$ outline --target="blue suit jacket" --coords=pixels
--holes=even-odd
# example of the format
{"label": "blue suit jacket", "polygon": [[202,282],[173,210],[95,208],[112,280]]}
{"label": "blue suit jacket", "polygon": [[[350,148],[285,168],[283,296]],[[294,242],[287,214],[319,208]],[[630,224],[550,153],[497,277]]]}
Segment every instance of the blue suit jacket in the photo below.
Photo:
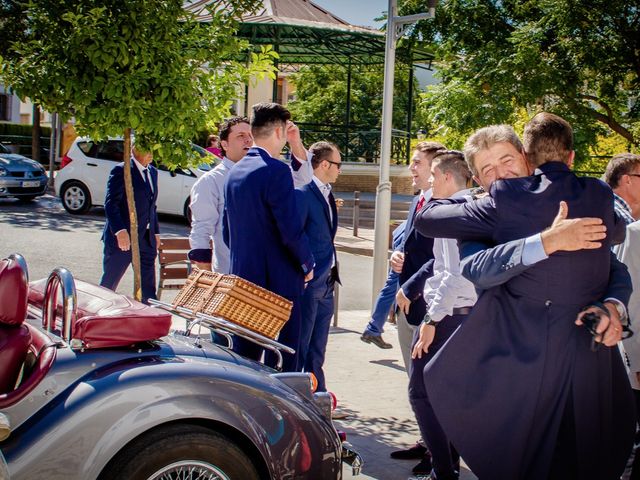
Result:
{"label": "blue suit jacket", "polygon": [[296,190],[297,205],[304,230],[308,239],[315,262],[314,277],[321,278],[331,267],[335,259],[337,264],[337,259],[334,242],[338,224],[338,217],[336,205],[332,194],[330,194],[331,208],[327,203],[322,193],[313,181]]}
{"label": "blue suit jacket", "polygon": [[[506,479],[530,479],[547,478],[567,401],[572,403],[579,455],[576,464],[578,478],[610,479],[620,476],[633,442],[635,420],[632,395],[618,348],[602,347],[596,353],[590,350],[591,336],[587,330],[573,324],[581,308],[606,294],[609,282],[612,238],[619,227],[613,211],[613,194],[607,185],[595,179],[577,177],[561,162],[543,164],[531,177],[498,181],[493,184],[490,196],[468,203],[433,206],[423,211],[416,221],[418,230],[429,235],[498,244],[522,238],[541,231],[552,223],[561,200],[567,201],[570,217],[600,217],[607,228],[607,237],[600,249],[556,253],[502,284],[484,291],[463,325],[427,367],[424,377],[430,388],[429,397],[442,426],[471,469],[481,478]],[[615,297],[626,303],[624,289]]]}
{"label": "blue suit jacket", "polygon": [[404,253],[404,261],[402,270],[399,276],[399,283],[406,296],[412,301],[407,316],[407,322],[413,325],[418,325],[423,319],[426,312],[426,304],[422,296],[426,279],[433,274],[433,239],[420,233],[415,227],[414,218],[419,196],[416,196],[411,205],[406,222],[404,233],[402,249]]}
{"label": "blue suit jacket", "polygon": [[[156,252],[156,245],[155,234],[159,234],[159,227],[156,206],[158,191],[158,176],[156,168],[151,165],[148,166],[149,175],[153,186],[153,191],[151,191],[134,163],[130,161],[131,172],[138,226],[138,237],[143,238],[148,225],[150,232],[150,245],[140,241],[140,251],[148,250],[150,254]],[[119,163],[112,170],[108,179],[106,196],[104,204],[106,221],[102,237],[107,251],[120,252],[115,235],[118,231],[125,229],[130,233],[130,221],[124,183],[124,163]]]}
{"label": "blue suit jacket", "polygon": [[237,275],[283,296],[290,298],[301,295],[304,287],[304,275],[313,268],[314,260],[296,207],[293,183],[289,167],[281,161],[269,156],[264,149],[253,147],[243,159],[236,163],[229,173],[225,186],[225,208],[223,220],[223,239],[230,249],[230,273]]}

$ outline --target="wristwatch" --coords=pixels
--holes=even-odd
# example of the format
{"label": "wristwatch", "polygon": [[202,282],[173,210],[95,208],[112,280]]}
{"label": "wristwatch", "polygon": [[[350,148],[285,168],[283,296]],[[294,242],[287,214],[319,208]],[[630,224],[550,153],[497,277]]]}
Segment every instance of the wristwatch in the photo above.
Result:
{"label": "wristwatch", "polygon": [[623,303],[617,299],[613,298],[608,298],[604,301],[613,305],[617,312],[622,326],[629,326],[629,320],[628,316],[627,311]]}
{"label": "wristwatch", "polygon": [[424,315],[423,322],[424,324],[436,327],[438,323],[431,318],[428,313]]}

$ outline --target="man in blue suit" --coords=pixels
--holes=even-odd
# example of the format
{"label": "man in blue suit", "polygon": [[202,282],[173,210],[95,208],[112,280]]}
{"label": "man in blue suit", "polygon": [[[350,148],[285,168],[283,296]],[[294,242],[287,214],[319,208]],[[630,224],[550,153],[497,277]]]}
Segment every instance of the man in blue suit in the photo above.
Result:
{"label": "man in blue suit", "polygon": [[[597,179],[578,178],[568,170],[573,158],[571,126],[552,114],[539,114],[526,126],[524,142],[529,161],[536,169],[533,176],[493,182],[489,196],[474,202],[452,205],[435,204],[417,218],[417,228],[426,235],[498,244],[535,235],[553,222],[560,203],[565,201],[572,216],[600,218],[608,231],[598,247],[566,252],[556,251],[503,284],[485,290],[464,325],[425,369],[425,384],[429,385],[431,403],[445,431],[472,470],[482,479],[594,478],[607,479],[619,478],[633,441],[634,425],[633,401],[620,354],[613,346],[620,338],[624,307],[631,289],[621,284],[615,299],[605,297],[610,279],[610,245],[620,226],[613,213],[613,192]],[[596,351],[591,351],[592,334],[580,326],[579,311],[589,306],[601,314],[597,337],[604,346]]]}
{"label": "man in blue suit", "polygon": [[299,213],[315,260],[314,277],[307,285],[302,298],[302,320],[300,356],[303,370],[314,374],[318,382],[317,391],[327,391],[323,367],[331,320],[334,310],[334,283],[339,282],[337,257],[334,242],[338,224],[336,203],[330,186],[338,179],[341,166],[341,157],[337,146],[331,143],[321,141],[309,146],[314,174],[312,181],[296,191],[296,196]]}
{"label": "man in blue suit", "polygon": [[[142,301],[146,303],[149,298],[156,299],[155,262],[157,255],[159,228],[156,206],[158,191],[157,169],[151,165],[152,153],[138,151],[134,145],[128,166],[131,170],[132,181],[138,226],[138,235],[141,264],[141,279]],[[105,202],[105,211],[106,221],[102,237],[104,244],[103,275],[99,284],[114,291],[131,262],[130,220],[124,182],[124,174],[125,162],[113,167],[108,181]]]}
{"label": "man in blue suit", "polygon": [[[293,309],[289,320],[280,333],[278,341],[296,350],[295,354],[283,354],[283,371],[298,371],[303,367],[299,363],[300,339],[300,298],[304,290],[304,284],[314,277],[314,261],[296,205],[293,181],[289,167],[278,158],[286,142],[287,121],[291,118],[289,111],[280,105],[273,103],[254,104],[250,121],[254,144],[245,157],[234,165],[228,175],[225,187],[225,208],[223,220],[223,237],[230,250],[230,272],[293,301]],[[233,348],[243,355],[259,360],[263,349],[238,337]],[[267,362],[273,364],[273,358],[269,357]]]}

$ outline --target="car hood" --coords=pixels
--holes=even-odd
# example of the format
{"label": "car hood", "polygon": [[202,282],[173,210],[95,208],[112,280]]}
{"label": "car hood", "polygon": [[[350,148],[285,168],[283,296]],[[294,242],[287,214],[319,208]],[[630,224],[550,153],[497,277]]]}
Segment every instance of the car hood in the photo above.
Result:
{"label": "car hood", "polygon": [[37,167],[41,165],[37,162],[21,155],[17,154],[5,154],[3,152],[0,156],[0,166],[6,166],[10,164],[13,166],[18,166],[22,167],[26,166]]}

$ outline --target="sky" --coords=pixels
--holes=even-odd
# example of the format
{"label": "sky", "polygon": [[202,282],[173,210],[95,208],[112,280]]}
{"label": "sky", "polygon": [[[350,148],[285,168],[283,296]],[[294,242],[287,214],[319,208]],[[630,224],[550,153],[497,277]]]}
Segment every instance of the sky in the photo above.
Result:
{"label": "sky", "polygon": [[311,0],[316,4],[344,20],[354,25],[361,26],[380,27],[383,22],[374,22],[373,19],[380,16],[382,12],[388,10],[388,0]]}

